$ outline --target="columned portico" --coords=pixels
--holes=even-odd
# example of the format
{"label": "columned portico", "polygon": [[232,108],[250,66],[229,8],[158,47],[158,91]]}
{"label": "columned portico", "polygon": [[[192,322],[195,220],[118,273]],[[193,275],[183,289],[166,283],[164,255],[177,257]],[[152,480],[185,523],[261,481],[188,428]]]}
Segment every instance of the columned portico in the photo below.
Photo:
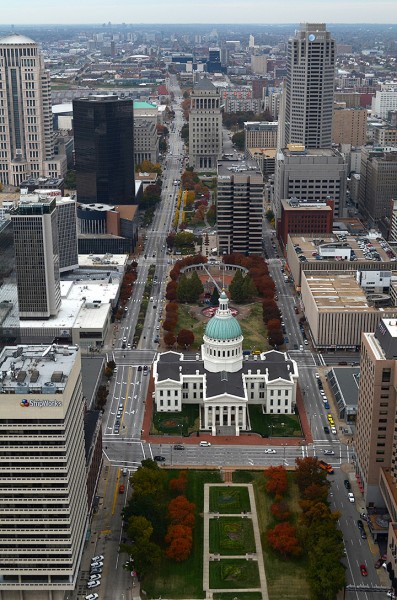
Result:
{"label": "columned portico", "polygon": [[201,425],[201,429],[211,429],[215,427],[229,426],[236,426],[245,431],[247,422],[246,415],[246,404],[237,404],[235,403],[229,404],[218,402],[220,403],[209,403],[204,405],[204,413],[203,411],[204,421]]}

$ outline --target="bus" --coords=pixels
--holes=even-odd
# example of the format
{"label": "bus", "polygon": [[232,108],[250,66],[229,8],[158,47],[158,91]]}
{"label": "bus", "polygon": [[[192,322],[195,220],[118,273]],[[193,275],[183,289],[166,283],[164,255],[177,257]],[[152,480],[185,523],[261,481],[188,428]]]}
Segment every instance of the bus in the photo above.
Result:
{"label": "bus", "polygon": [[329,474],[333,474],[334,472],[334,471],[331,465],[322,460],[319,460],[319,466]]}

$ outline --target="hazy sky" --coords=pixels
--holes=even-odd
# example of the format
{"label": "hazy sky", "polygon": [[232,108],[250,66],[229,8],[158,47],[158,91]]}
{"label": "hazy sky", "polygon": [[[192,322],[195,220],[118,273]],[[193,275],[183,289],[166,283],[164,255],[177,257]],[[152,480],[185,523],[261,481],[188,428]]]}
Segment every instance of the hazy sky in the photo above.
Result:
{"label": "hazy sky", "polygon": [[312,22],[343,23],[397,23],[397,0],[150,0],[146,2],[139,0],[68,0],[61,2],[50,0],[2,0],[0,16],[1,24],[76,23],[101,23],[110,21],[114,23],[236,23],[289,23]]}

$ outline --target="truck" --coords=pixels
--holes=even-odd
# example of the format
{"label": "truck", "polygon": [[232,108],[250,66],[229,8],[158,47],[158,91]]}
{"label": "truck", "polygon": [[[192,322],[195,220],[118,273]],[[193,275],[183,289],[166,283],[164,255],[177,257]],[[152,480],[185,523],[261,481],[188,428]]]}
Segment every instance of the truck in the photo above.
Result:
{"label": "truck", "polygon": [[329,474],[333,474],[334,472],[334,471],[331,465],[326,462],[322,460],[320,460],[318,461],[320,468],[321,468],[327,472]]}

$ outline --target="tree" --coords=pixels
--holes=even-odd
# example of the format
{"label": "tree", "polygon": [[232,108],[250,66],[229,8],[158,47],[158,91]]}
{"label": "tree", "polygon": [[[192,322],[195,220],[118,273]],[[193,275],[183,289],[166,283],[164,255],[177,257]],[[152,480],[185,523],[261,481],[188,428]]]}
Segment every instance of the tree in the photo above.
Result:
{"label": "tree", "polygon": [[160,563],[162,556],[162,552],[160,548],[156,543],[143,539],[137,539],[134,544],[123,544],[120,546],[120,550],[127,553],[132,559],[134,567],[140,578],[157,569]]}
{"label": "tree", "polygon": [[68,170],[65,177],[64,182],[65,188],[75,190],[76,188],[76,171],[74,170]]}
{"label": "tree", "polygon": [[277,501],[279,502],[274,502],[271,506],[271,512],[275,519],[279,521],[284,521],[288,520],[290,516],[290,512],[289,512],[287,503],[283,501]]}
{"label": "tree", "polygon": [[232,136],[232,142],[237,148],[237,149],[241,151],[244,150],[245,144],[245,134],[244,130],[236,133]]}
{"label": "tree", "polygon": [[187,471],[180,471],[179,476],[170,480],[169,485],[170,489],[174,492],[178,492],[179,495],[183,495],[185,493],[187,485]]}
{"label": "tree", "polygon": [[166,477],[164,472],[160,469],[155,461],[150,461],[150,466],[147,461],[142,461],[147,463],[141,467],[131,476],[131,482],[133,489],[133,495],[146,497],[149,496],[156,496],[163,493]]}
{"label": "tree", "polygon": [[284,335],[281,329],[272,329],[269,333],[269,341],[270,345],[275,346],[280,346],[284,344]]}
{"label": "tree", "polygon": [[143,539],[148,540],[151,538],[153,531],[153,527],[151,522],[143,516],[136,516],[134,515],[129,518],[127,526],[127,533],[130,539],[134,541],[138,539]]}
{"label": "tree", "polygon": [[156,173],[160,175],[162,171],[161,166],[159,163],[154,164],[151,161],[145,160],[140,164],[136,165],[135,170],[135,171],[139,172],[148,173]]}
{"label": "tree", "polygon": [[281,321],[278,319],[272,319],[267,322],[267,327],[268,331],[275,329],[280,329],[281,325]]}
{"label": "tree", "polygon": [[274,212],[270,209],[268,209],[265,214],[266,219],[270,222],[272,222],[273,221],[275,217]]}
{"label": "tree", "polygon": [[193,332],[190,330],[185,329],[181,329],[178,334],[177,338],[177,342],[180,347],[184,347],[185,349],[191,346],[194,342],[195,337],[194,336]]}
{"label": "tree", "polygon": [[280,317],[280,311],[275,301],[270,299],[264,299],[262,303],[263,317],[264,322],[265,324],[270,320],[275,319],[279,319]]}
{"label": "tree", "polygon": [[278,466],[274,467],[269,467],[264,473],[266,481],[266,490],[271,494],[277,496],[282,496],[286,492],[288,485],[287,474],[284,466]]}
{"label": "tree", "polygon": [[214,286],[210,301],[212,307],[213,306],[218,306],[219,304],[219,292],[217,286]]}
{"label": "tree", "polygon": [[165,538],[165,543],[169,544],[176,539],[185,539],[192,540],[192,529],[191,527],[179,524],[171,524],[168,528],[167,534]]}
{"label": "tree", "polygon": [[188,501],[187,497],[181,495],[171,500],[168,506],[168,512],[169,520],[174,524],[180,524],[192,527],[194,526],[195,516],[194,517],[195,508],[195,504]]}
{"label": "tree", "polygon": [[177,317],[173,318],[171,316],[167,316],[167,317],[163,323],[162,326],[165,331],[169,332],[173,332],[176,326],[177,322]]}
{"label": "tree", "polygon": [[247,302],[251,301],[253,298],[257,296],[257,290],[253,281],[250,276],[251,275],[246,275],[243,281],[243,287],[242,285],[244,301]]}
{"label": "tree", "polygon": [[295,479],[301,494],[303,494],[304,490],[313,484],[324,485],[328,485],[326,472],[320,468],[318,460],[316,457],[311,457],[299,458],[299,457],[295,460],[297,467],[295,473]]}
{"label": "tree", "polygon": [[193,271],[192,275],[190,278],[189,282],[191,286],[192,290],[192,296],[194,296],[194,301],[198,301],[198,300],[200,296],[204,292],[204,288],[202,283],[198,275],[197,271]]}
{"label": "tree", "polygon": [[171,281],[167,284],[166,291],[166,299],[170,301],[172,301],[176,299],[177,295],[177,289],[178,285],[176,281]]}
{"label": "tree", "polygon": [[170,331],[166,331],[163,337],[166,346],[171,347],[175,345],[177,337]]}
{"label": "tree", "polygon": [[244,280],[243,275],[240,269],[237,269],[232,281],[231,282],[229,288],[230,295],[232,300],[237,303],[241,303],[244,302],[244,298],[243,283]]}
{"label": "tree", "polygon": [[280,554],[283,558],[287,558],[287,556],[299,556],[301,553],[301,549],[296,534],[296,528],[287,522],[277,524],[273,529],[268,530],[267,535],[268,542],[271,547]]}
{"label": "tree", "polygon": [[183,538],[176,538],[172,540],[169,547],[167,548],[166,553],[167,558],[173,559],[178,562],[186,561],[191,552],[192,546],[192,540],[185,537]]}

